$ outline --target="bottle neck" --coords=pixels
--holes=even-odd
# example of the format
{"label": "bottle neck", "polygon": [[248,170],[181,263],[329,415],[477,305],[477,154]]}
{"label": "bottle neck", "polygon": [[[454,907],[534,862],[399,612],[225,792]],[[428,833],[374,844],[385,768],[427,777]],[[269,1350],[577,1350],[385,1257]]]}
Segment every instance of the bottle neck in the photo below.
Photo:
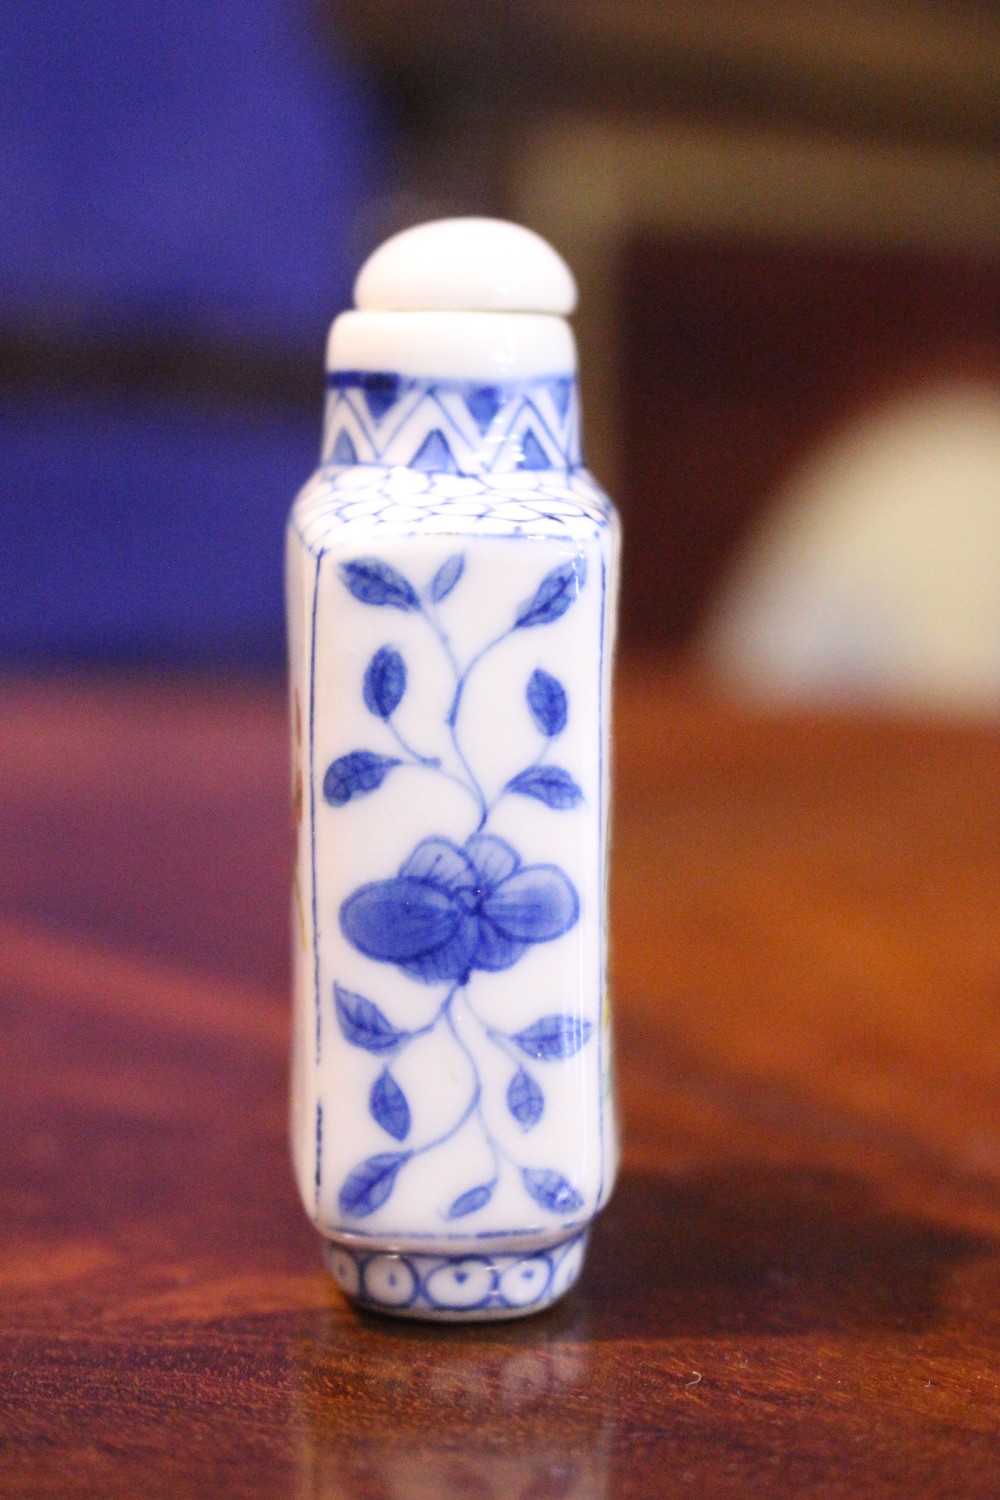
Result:
{"label": "bottle neck", "polygon": [[322,463],[338,465],[371,464],[472,476],[536,470],[565,470],[581,466],[577,379],[572,374],[489,383],[455,379],[427,379],[382,372],[339,370],[328,372]]}

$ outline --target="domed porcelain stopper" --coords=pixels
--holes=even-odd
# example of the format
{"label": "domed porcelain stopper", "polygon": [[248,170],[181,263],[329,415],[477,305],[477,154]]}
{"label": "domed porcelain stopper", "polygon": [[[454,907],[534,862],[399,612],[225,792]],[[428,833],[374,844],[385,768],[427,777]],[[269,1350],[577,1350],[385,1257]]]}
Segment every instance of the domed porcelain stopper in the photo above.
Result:
{"label": "domed porcelain stopper", "polygon": [[525,312],[569,316],[576,308],[576,285],[570,269],[545,239],[523,226],[500,220],[470,217],[441,220],[415,226],[392,237],[376,250],[363,265],[354,287],[355,303],[359,309],[386,311],[443,311]]}
{"label": "domed porcelain stopper", "polygon": [[332,325],[327,356],[327,370],[397,371],[400,375],[479,380],[505,380],[571,374],[576,370],[575,342],[566,318],[576,306],[576,285],[568,266],[544,239],[522,226],[486,218],[459,218],[418,225],[389,239],[368,258],[355,282],[356,311],[344,313]]}

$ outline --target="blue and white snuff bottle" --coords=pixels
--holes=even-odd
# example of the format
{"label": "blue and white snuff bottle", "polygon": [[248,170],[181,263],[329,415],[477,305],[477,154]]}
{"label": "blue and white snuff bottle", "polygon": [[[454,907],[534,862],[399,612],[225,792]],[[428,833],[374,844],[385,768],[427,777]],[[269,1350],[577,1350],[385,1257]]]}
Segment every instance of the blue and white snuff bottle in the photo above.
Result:
{"label": "blue and white snuff bottle", "polygon": [[607,975],[609,736],[619,548],[616,511],[581,463],[575,345],[566,317],[576,304],[573,277],[553,248],[526,228],[485,218],[423,223],[386,241],[363,266],[355,288],[356,309],[336,318],[329,337],[322,464],[295,501],[288,530],[287,580],[296,816],[294,1022],[291,1131],[297,1183],[333,1276],[350,1299],[367,1308],[430,1320],[491,1319],[534,1313],[562,1297],[581,1273],[590,1222],[611,1193],[617,1162]]}

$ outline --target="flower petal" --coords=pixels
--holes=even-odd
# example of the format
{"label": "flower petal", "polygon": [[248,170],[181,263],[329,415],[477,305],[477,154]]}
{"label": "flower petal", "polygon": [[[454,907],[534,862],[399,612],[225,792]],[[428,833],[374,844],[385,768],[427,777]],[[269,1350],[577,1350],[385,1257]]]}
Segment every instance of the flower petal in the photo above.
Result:
{"label": "flower petal", "polygon": [[520,861],[519,857],[512,847],[502,839],[491,834],[475,833],[466,841],[465,852],[474,865],[478,875],[478,882],[484,889],[491,890],[517,870]]}
{"label": "flower petal", "polygon": [[491,971],[499,971],[510,967],[521,957],[527,946],[526,942],[511,937],[501,932],[484,918],[480,918],[478,925],[479,930],[474,962],[475,968]]}
{"label": "flower petal", "polygon": [[442,981],[465,980],[472,969],[479,939],[479,922],[459,912],[459,921],[453,934],[445,943],[430,949],[408,962],[401,963],[404,972],[425,983],[430,984]]}
{"label": "flower petal", "polygon": [[561,935],[573,926],[579,916],[579,900],[574,886],[557,866],[539,865],[521,869],[500,884],[482,903],[482,914],[501,935],[526,942],[548,941]]}
{"label": "flower petal", "polygon": [[432,886],[449,893],[464,889],[473,889],[479,884],[479,876],[469,857],[453,843],[442,837],[431,837],[419,843],[399,870],[400,877],[429,882]]}
{"label": "flower petal", "polygon": [[359,888],[343,903],[340,913],[341,928],[348,940],[366,956],[385,962],[409,964],[448,943],[463,919],[461,912],[445,893],[421,880],[398,878],[372,883]]}

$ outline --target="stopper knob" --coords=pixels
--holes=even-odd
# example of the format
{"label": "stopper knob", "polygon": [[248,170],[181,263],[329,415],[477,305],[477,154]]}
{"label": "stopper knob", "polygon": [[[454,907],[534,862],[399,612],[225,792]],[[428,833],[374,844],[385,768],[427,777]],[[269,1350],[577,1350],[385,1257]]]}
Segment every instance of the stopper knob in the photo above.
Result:
{"label": "stopper knob", "polygon": [[567,316],[576,306],[576,284],[567,264],[547,242],[532,230],[503,220],[479,217],[432,220],[407,229],[385,241],[366,261],[357,278],[354,290],[356,308],[366,311],[446,311],[535,313]]}

